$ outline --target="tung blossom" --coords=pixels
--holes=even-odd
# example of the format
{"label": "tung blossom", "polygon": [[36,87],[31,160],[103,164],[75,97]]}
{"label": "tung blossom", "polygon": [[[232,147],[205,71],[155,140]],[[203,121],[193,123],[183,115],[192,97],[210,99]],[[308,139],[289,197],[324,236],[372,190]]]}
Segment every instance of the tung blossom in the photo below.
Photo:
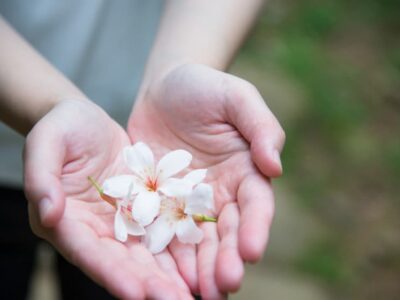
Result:
{"label": "tung blossom", "polygon": [[[122,200],[116,200],[115,205],[117,209],[114,220],[114,233],[116,239],[122,242],[126,241],[129,235],[137,236],[144,235],[145,231],[144,227],[135,221],[132,216],[132,198],[133,183],[131,182],[129,186],[128,191],[125,195]],[[110,184],[105,184],[101,192],[106,195],[110,196],[112,195],[116,196],[116,191],[110,190]],[[119,196],[115,198],[120,198]]]}
{"label": "tung blossom", "polygon": [[123,201],[121,203],[117,203],[117,210],[114,221],[114,226],[115,238],[121,242],[125,242],[128,238],[128,234],[135,236],[145,235],[145,230],[143,226],[142,226],[134,220],[131,214],[131,206],[129,202]]}
{"label": "tung blossom", "polygon": [[[199,183],[193,190],[188,193],[182,193],[173,197],[163,197],[161,204],[159,217],[150,225],[146,229],[146,234],[143,238],[148,249],[154,254],[161,252],[171,241],[176,234],[179,241],[183,243],[199,243],[203,237],[203,231],[195,224],[196,215],[202,215],[213,209],[213,192],[212,188],[209,184]],[[200,178],[194,171],[187,175],[186,179],[191,178]],[[198,174],[206,172],[196,172]]]}
{"label": "tung blossom", "polygon": [[186,168],[190,163],[192,159],[192,155],[188,152],[184,150],[178,150],[170,152],[163,156],[156,165],[153,154],[150,148],[142,142],[138,142],[132,146],[125,147],[123,151],[123,157],[126,164],[133,174],[131,175],[121,175],[109,178],[104,183],[104,193],[112,197],[119,198],[128,194],[130,185],[133,181],[134,185],[132,193],[136,195],[132,206],[132,216],[140,225],[145,226],[149,225],[159,213],[161,198],[160,193],[167,195],[173,195],[177,193],[188,192],[194,184],[189,180],[183,180],[172,178],[171,177]]}

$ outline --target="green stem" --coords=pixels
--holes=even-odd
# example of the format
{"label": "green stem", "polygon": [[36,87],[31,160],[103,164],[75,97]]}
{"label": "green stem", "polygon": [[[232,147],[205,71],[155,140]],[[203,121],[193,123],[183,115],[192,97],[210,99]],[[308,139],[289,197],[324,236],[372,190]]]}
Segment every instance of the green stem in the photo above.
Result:
{"label": "green stem", "polygon": [[103,195],[103,190],[97,182],[90,176],[88,176],[88,179],[95,188],[99,193],[101,195]]}
{"label": "green stem", "polygon": [[197,215],[193,215],[195,221],[202,222],[217,222],[217,218],[201,214],[195,214]]}
{"label": "green stem", "polygon": [[93,185],[100,195],[101,199],[102,199],[114,207],[117,208],[116,201],[116,199],[105,194],[104,194],[103,190],[99,184],[90,176],[88,176],[88,179],[92,185]]}

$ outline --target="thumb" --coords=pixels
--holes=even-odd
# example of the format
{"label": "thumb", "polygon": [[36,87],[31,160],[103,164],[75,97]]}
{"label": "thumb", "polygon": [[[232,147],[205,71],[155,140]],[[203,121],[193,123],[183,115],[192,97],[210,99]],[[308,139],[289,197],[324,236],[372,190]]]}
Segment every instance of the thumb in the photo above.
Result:
{"label": "thumb", "polygon": [[233,124],[250,144],[252,159],[263,174],[269,177],[279,177],[282,173],[282,166],[280,158],[280,154],[283,148],[285,137],[285,133],[277,120],[265,103],[263,99],[255,87],[248,82],[240,80],[230,92],[227,110],[228,117]]}
{"label": "thumb", "polygon": [[63,145],[61,136],[54,127],[42,120],[32,130],[27,137],[24,150],[24,188],[26,197],[31,204],[38,209],[41,224],[46,227],[52,227],[57,223],[63,214],[65,205],[64,194],[61,183],[61,175],[63,163],[65,155],[65,149]]}

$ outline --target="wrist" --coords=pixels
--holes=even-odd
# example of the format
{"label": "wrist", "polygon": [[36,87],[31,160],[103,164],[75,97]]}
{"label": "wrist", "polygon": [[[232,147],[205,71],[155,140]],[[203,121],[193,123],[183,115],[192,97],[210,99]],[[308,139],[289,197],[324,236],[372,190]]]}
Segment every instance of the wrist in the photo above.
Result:
{"label": "wrist", "polygon": [[0,54],[0,120],[23,135],[26,135],[35,124],[58,103],[66,98],[75,98],[84,99],[86,98],[83,94],[74,84],[55,68],[6,22],[0,16],[0,35],[2,39],[2,50]]}
{"label": "wrist", "polygon": [[52,110],[55,106],[64,101],[72,99],[80,101],[89,101],[87,97],[81,92],[76,88],[75,89],[64,91],[54,94],[50,94],[38,101],[36,108],[32,110],[32,112],[27,116],[26,121],[22,130],[22,134],[26,135],[33,127],[33,126]]}
{"label": "wrist", "polygon": [[178,59],[170,61],[161,61],[149,63],[145,70],[145,72],[136,98],[136,102],[141,101],[145,96],[158,88],[163,81],[167,76],[169,74],[174,70],[181,66],[194,62],[189,59],[183,58],[182,59]]}

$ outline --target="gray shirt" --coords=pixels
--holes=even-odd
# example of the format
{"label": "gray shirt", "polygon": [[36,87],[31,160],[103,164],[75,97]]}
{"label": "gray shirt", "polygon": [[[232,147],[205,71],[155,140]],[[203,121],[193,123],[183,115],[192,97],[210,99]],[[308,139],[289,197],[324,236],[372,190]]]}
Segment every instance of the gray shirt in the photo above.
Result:
{"label": "gray shirt", "polygon": [[[143,70],[158,24],[163,5],[162,0],[88,0],[84,1],[74,0],[63,1],[45,0],[30,1],[26,0],[1,0],[0,5],[0,13],[14,28],[57,68],[77,85],[85,94],[102,107],[116,120],[124,127],[131,108],[142,76]],[[18,186],[22,186],[22,154],[23,138],[4,125],[0,123],[0,184]]]}

